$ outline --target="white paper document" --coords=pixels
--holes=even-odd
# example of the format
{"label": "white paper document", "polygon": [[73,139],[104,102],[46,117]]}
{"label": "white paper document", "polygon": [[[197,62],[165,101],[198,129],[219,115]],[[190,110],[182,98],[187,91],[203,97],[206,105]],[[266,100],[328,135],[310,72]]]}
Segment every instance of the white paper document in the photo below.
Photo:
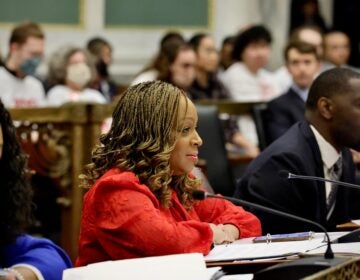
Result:
{"label": "white paper document", "polygon": [[[309,240],[280,242],[260,243],[252,243],[252,238],[241,239],[236,241],[233,243],[225,245],[216,245],[204,259],[208,262],[221,261],[252,260],[275,259],[283,258],[291,255],[302,254],[309,252],[315,252],[316,248],[324,247],[318,251],[325,251],[326,247],[326,243],[324,237],[324,233],[316,233],[314,238]],[[341,236],[347,234],[347,232],[329,232],[330,240],[334,240]],[[350,251],[352,246],[346,247],[345,245],[340,248],[346,252],[354,252],[354,250]],[[360,246],[360,243],[356,243],[356,246]]]}
{"label": "white paper document", "polygon": [[312,239],[314,240],[296,241],[282,242],[262,243],[258,243],[244,244],[235,242],[230,244],[224,245],[218,245],[214,247],[211,251],[205,258],[206,261],[218,261],[241,260],[249,260],[263,258],[278,258],[289,255],[293,254],[304,253],[309,250],[316,248],[323,245],[322,239]]}
{"label": "white paper document", "polygon": [[183,254],[154,257],[131,259],[115,261],[110,261],[93,264],[83,267],[68,269],[63,272],[63,280],[97,280],[102,279],[137,280],[141,279],[154,280],[166,280],[170,279],[175,280],[187,280],[191,279],[202,280],[209,280],[210,278],[206,268],[204,258],[202,254],[195,253],[193,254]]}

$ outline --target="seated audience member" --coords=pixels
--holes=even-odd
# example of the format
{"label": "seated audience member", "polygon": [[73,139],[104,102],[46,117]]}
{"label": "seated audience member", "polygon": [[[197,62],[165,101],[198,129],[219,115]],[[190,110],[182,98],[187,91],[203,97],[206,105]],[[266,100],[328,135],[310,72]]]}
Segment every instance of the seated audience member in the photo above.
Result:
{"label": "seated audience member", "polygon": [[348,65],[351,49],[350,40],[346,33],[339,31],[334,30],[330,31],[324,35],[323,59],[324,59],[322,67],[322,71],[330,69],[334,67],[345,67],[352,68],[352,70],[360,71]]}
{"label": "seated audience member", "polygon": [[304,119],[305,109],[305,102],[307,98],[309,89],[311,84],[318,73],[320,68],[320,58],[314,45],[298,41],[298,42],[289,43],[285,49],[284,54],[287,69],[291,75],[293,81],[292,85],[286,93],[272,100],[268,105],[266,117],[264,120],[264,124],[266,131],[267,139],[269,143],[273,141],[282,135],[294,124],[299,121]]}
{"label": "seated audience member", "polygon": [[177,42],[168,46],[169,48],[164,52],[163,57],[161,61],[161,65],[154,79],[167,82],[172,84],[186,91],[187,91],[193,83],[195,79],[195,73],[196,55],[194,51],[191,46],[186,43],[182,42]]}
{"label": "seated audience member", "polygon": [[[358,106],[360,99],[360,74],[349,69],[341,68],[336,68],[322,73],[314,81],[310,89],[308,98],[306,102],[306,119],[293,126],[282,136],[275,141],[251,162],[237,186],[235,196],[244,199],[308,219],[321,224],[328,230],[335,230],[337,224],[345,223],[351,219],[360,218],[360,210],[359,206],[360,191],[355,189],[312,180],[286,179],[279,175],[279,171],[285,170],[294,174],[320,177],[354,183],[355,178],[355,168],[349,148],[360,150],[360,113]],[[254,210],[262,222],[264,233],[281,233],[314,230],[318,231],[320,229],[308,224]]]}
{"label": "seated audience member", "polygon": [[233,50],[234,46],[235,36],[228,36],[223,39],[220,52],[220,70],[223,71],[227,70],[234,62],[232,55]]}
{"label": "seated audience member", "polygon": [[112,48],[109,42],[104,39],[99,37],[96,37],[89,40],[87,44],[87,49],[90,53],[95,59],[96,72],[96,76],[94,80],[91,84],[91,88],[95,89],[102,93],[108,102],[111,102],[118,93],[118,87],[115,82],[112,81],[108,68],[109,68],[112,62]]}
{"label": "seated audience member", "polygon": [[49,106],[59,106],[69,102],[83,102],[102,103],[106,103],[106,99],[99,91],[88,88],[89,84],[94,77],[95,70],[90,58],[86,51],[80,48],[72,47],[65,50],[60,50],[59,53],[55,54],[49,66],[49,82],[56,85],[49,90],[47,97]]}
{"label": "seated audience member", "polygon": [[[321,30],[313,26],[301,26],[292,31],[288,42],[296,42],[301,41],[315,46],[318,52],[318,54],[322,62],[323,50],[323,34]],[[278,69],[274,73],[276,81],[280,88],[281,92],[285,92],[289,89],[292,84],[292,78],[285,64]]]}
{"label": "seated audience member", "polygon": [[[228,91],[222,83],[217,77],[217,73],[219,62],[219,57],[214,39],[209,34],[203,33],[198,33],[191,38],[189,42],[194,49],[197,55],[196,62],[196,77],[194,82],[188,91],[188,95],[192,100],[207,99],[213,99],[217,100],[222,99],[229,99],[230,95]],[[245,154],[251,157],[256,157],[259,153],[259,149],[244,137],[240,134],[237,124],[237,118],[227,116],[226,120],[223,121],[227,141],[243,149]]]}
{"label": "seated audience member", "polygon": [[84,197],[79,245],[79,254],[76,265],[81,266],[101,261],[195,252],[208,254],[213,243],[218,244],[233,241],[240,238],[259,235],[261,231],[260,223],[254,215],[222,199],[209,199],[198,202],[192,199],[192,192],[201,188],[201,182],[190,173],[197,161],[198,149],[203,143],[196,130],[198,116],[194,104],[187,98],[186,93],[170,84],[159,81],[138,84],[127,89],[120,98],[113,114],[112,126],[109,132],[100,138],[101,143],[93,152],[92,163],[87,166],[86,173],[82,177],[84,186],[91,187]]}
{"label": "seated audience member", "polygon": [[60,280],[64,269],[71,267],[71,263],[68,257],[64,251],[49,240],[44,238],[36,238],[24,233],[31,222],[32,188],[28,179],[26,157],[21,149],[19,141],[16,136],[14,127],[10,115],[6,110],[0,101],[0,176],[1,180],[0,195],[0,260],[0,268],[5,270],[10,274],[4,278],[0,277],[1,279],[52,280]]}
{"label": "seated audience member", "polygon": [[271,73],[264,69],[268,62],[270,54],[271,34],[264,26],[259,25],[243,30],[235,39],[233,52],[232,54],[233,58],[236,62],[231,65],[221,76],[222,81],[229,90],[231,95],[234,100],[246,102],[255,101],[266,101],[271,99],[280,94],[277,84],[274,81],[273,76]]}
{"label": "seated audience member", "polygon": [[[270,100],[281,94],[271,72],[264,69],[269,60],[270,52],[271,34],[263,25],[255,25],[247,28],[237,35],[234,43],[233,58],[236,62],[231,65],[226,71],[221,74],[220,78],[229,91],[232,99],[241,102],[258,102]],[[240,130],[245,137],[254,145],[257,145],[258,141],[255,124],[251,116],[241,116],[238,122]]]}
{"label": "seated audience member", "polygon": [[35,73],[37,67],[40,63],[44,52],[44,33],[36,23],[31,22],[28,22],[17,25],[12,31],[9,41],[9,53],[3,62],[3,66],[0,66],[0,97],[6,107],[33,107],[44,106],[46,101],[44,89],[41,82],[33,76]]}
{"label": "seated audience member", "polygon": [[177,48],[177,46],[185,43],[183,36],[179,32],[173,31],[169,31],[161,39],[158,53],[150,64],[138,75],[135,78],[130,84],[133,85],[143,82],[150,81],[154,81],[158,79],[159,73],[164,73],[162,72],[167,71],[166,66],[164,70],[164,65],[166,65],[169,57],[172,52],[173,54],[173,49]]}

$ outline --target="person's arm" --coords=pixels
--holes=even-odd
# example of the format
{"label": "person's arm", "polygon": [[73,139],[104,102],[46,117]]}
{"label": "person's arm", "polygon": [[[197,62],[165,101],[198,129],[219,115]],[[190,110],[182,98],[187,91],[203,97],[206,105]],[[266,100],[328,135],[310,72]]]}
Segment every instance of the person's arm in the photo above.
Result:
{"label": "person's arm", "polygon": [[[82,227],[93,226],[97,240],[104,251],[113,259],[123,258],[126,254],[132,254],[135,256],[150,256],[197,252],[202,253],[205,255],[209,253],[213,240],[213,233],[208,222],[202,222],[193,218],[179,205],[173,206],[171,210],[163,209],[159,204],[159,202],[150,190],[143,188],[143,192],[136,183],[126,189],[123,187],[119,188],[119,183],[115,182],[113,186],[105,183],[98,186],[95,193],[92,197],[85,201],[84,206],[83,215],[93,216],[93,221],[88,224],[84,224],[84,219]],[[87,211],[87,203],[91,204],[91,210]]]}
{"label": "person's arm", "polygon": [[239,132],[235,133],[234,133],[232,137],[232,143],[244,149],[245,154],[251,157],[252,158],[254,158],[259,155],[260,151],[258,147],[252,143],[247,139]]}
{"label": "person's arm", "polygon": [[19,266],[8,268],[3,269],[3,271],[7,274],[3,276],[0,276],[0,280],[44,280],[44,279],[40,273],[40,275],[36,273],[35,273],[33,269],[25,266],[19,265]]}
{"label": "person's arm", "polygon": [[242,238],[261,235],[261,225],[259,220],[256,216],[249,212],[244,210],[242,207],[237,206],[230,202],[223,199],[209,198],[203,201],[199,202],[194,208],[201,220],[207,222],[224,226],[223,230],[229,237],[232,241],[237,239]]}
{"label": "person's arm", "polygon": [[28,278],[31,279],[61,280],[62,276],[62,272],[63,270],[72,266],[70,259],[62,249],[47,239],[43,238],[35,238],[28,235],[22,235],[17,238],[15,243],[5,246],[3,251],[6,257],[7,262],[6,266],[16,270],[29,276],[29,277],[34,274],[38,278]]}
{"label": "person's arm", "polygon": [[228,116],[228,118],[226,119],[222,119],[222,124],[224,128],[225,136],[226,141],[237,146],[238,147],[243,149],[245,154],[251,157],[251,158],[255,158],[260,152],[259,148],[248,140],[245,136],[243,136],[239,130],[238,124],[237,123],[238,117],[236,116]]}

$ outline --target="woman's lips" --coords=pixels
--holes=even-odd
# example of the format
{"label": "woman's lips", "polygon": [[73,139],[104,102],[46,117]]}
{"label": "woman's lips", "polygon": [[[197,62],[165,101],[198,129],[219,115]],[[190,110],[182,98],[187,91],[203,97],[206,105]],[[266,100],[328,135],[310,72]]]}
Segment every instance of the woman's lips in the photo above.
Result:
{"label": "woman's lips", "polygon": [[191,159],[193,162],[197,162],[198,160],[198,155],[196,154],[188,154],[187,157]]}

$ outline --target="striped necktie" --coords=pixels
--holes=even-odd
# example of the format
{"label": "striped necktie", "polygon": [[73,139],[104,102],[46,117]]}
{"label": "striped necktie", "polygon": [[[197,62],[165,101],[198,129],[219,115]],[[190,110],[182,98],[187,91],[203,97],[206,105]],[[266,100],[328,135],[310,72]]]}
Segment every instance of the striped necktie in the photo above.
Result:
{"label": "striped necktie", "polygon": [[[335,207],[336,201],[336,197],[338,186],[337,184],[331,183],[331,189],[329,194],[327,198],[327,219],[329,219]],[[330,179],[338,181],[340,180],[342,172],[342,159],[340,156],[339,158],[331,168],[330,171]]]}

